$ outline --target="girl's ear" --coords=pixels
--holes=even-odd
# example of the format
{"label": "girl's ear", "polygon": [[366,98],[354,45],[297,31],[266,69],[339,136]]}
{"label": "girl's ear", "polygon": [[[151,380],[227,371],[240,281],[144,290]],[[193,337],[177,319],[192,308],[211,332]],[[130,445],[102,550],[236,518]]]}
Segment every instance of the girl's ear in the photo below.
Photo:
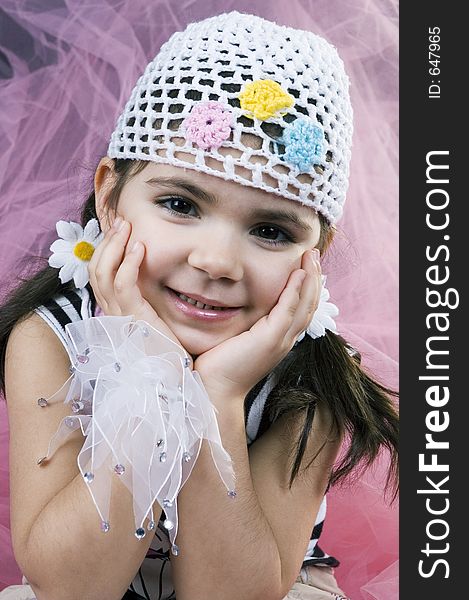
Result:
{"label": "girl's ear", "polygon": [[95,172],[94,181],[95,201],[96,213],[102,230],[105,234],[112,225],[113,218],[110,217],[106,202],[108,195],[115,184],[116,174],[115,175],[113,160],[106,156],[101,159]]}

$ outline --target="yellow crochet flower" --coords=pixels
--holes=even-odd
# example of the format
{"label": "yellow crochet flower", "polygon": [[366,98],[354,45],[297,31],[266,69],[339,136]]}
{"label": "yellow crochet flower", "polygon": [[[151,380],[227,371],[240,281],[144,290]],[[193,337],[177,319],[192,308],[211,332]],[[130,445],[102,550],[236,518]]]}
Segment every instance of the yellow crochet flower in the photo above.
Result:
{"label": "yellow crochet flower", "polygon": [[[273,80],[268,79],[266,80],[258,80],[247,84],[239,96],[240,104],[242,109],[249,113],[245,115],[249,118],[256,118],[263,121],[270,118],[283,109],[288,108],[294,105],[294,97],[283,91],[281,86]],[[279,113],[279,117],[286,113]]]}

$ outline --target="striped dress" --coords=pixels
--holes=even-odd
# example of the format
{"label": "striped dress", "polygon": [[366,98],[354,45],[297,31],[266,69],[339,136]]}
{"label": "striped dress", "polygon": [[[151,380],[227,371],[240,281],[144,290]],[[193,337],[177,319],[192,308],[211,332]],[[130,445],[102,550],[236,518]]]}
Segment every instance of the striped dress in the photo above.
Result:
{"label": "striped dress", "polygon": [[[123,599],[171,600],[176,598],[172,582],[170,556],[170,544],[166,529],[162,526],[166,516],[163,511],[153,539],[145,558]],[[67,337],[65,327],[68,323],[96,316],[96,304],[91,287],[87,287],[81,290],[75,289],[66,291],[54,297],[43,305],[35,309],[36,313],[45,320],[58,336],[68,353]],[[275,384],[272,373],[258,383],[245,399],[245,416],[246,434],[248,446],[261,436],[268,428],[270,424],[266,407],[266,402]],[[323,528],[326,512],[326,495],[320,506],[304,561],[303,566],[312,564],[336,567],[340,564],[336,559],[322,551],[317,542]]]}

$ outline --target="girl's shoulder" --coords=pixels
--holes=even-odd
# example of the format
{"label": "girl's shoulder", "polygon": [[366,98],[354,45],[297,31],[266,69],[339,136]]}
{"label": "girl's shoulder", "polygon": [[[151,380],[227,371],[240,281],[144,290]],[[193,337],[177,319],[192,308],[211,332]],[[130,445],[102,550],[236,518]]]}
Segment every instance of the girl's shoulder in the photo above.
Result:
{"label": "girl's shoulder", "polygon": [[[33,372],[36,380],[41,379],[49,390],[48,378],[50,375],[51,383],[61,379],[65,375],[69,376],[69,366],[72,359],[67,341],[66,325],[77,320],[92,316],[95,305],[94,298],[90,297],[89,291],[85,288],[82,290],[74,289],[62,291],[35,308],[15,324],[8,339],[5,355],[5,395],[8,401],[11,397],[11,386],[13,381],[16,390],[18,380],[29,381]],[[50,370],[48,366],[56,366]],[[10,381],[10,390],[7,386]]]}
{"label": "girl's shoulder", "polygon": [[64,290],[52,297],[41,305],[34,309],[34,313],[43,319],[54,332],[68,353],[66,325],[81,319],[85,319],[93,316],[96,308],[96,303],[91,288],[88,286],[82,289],[73,288]]}
{"label": "girl's shoulder", "polygon": [[[46,397],[56,391],[70,375],[70,358],[67,343],[66,326],[70,323],[92,315],[93,303],[86,288],[82,290],[67,290],[55,295],[33,310],[14,325],[8,339],[5,355],[5,376],[7,405],[13,396],[18,396],[18,400],[26,409],[34,395],[32,390],[36,390],[40,397]],[[17,393],[22,390],[22,394]]]}
{"label": "girl's shoulder", "polygon": [[28,374],[33,373],[52,360],[57,364],[57,359],[61,358],[68,361],[68,356],[54,331],[37,312],[35,310],[15,324],[8,339],[6,348],[5,367],[6,380],[10,379],[10,385],[6,391],[7,401],[10,396],[12,380],[28,379]]}
{"label": "girl's shoulder", "polygon": [[55,295],[33,310],[14,325],[8,338],[5,354],[5,377],[9,376],[11,389],[12,382],[20,379],[27,380],[29,374],[41,370],[46,363],[51,362],[58,366],[62,363],[67,366],[63,374],[68,373],[70,360],[67,343],[66,325],[77,320],[91,316],[95,307],[95,301],[86,288],[82,289],[65,290]]}

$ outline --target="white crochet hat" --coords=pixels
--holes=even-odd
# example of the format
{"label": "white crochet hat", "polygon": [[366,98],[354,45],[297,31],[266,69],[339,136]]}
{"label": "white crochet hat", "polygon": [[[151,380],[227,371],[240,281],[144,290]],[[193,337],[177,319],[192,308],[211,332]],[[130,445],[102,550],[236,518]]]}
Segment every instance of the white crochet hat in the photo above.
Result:
{"label": "white crochet hat", "polygon": [[[138,81],[112,135],[108,150],[108,157],[147,160],[195,170],[257,188],[300,202],[317,210],[333,224],[341,217],[348,183],[352,133],[352,109],[348,92],[349,82],[342,61],[333,46],[313,33],[278,25],[259,17],[234,11],[189,24],[184,32],[177,32],[165,43]],[[214,158],[219,169],[207,165],[207,157]],[[221,146],[230,151],[219,152]]]}

